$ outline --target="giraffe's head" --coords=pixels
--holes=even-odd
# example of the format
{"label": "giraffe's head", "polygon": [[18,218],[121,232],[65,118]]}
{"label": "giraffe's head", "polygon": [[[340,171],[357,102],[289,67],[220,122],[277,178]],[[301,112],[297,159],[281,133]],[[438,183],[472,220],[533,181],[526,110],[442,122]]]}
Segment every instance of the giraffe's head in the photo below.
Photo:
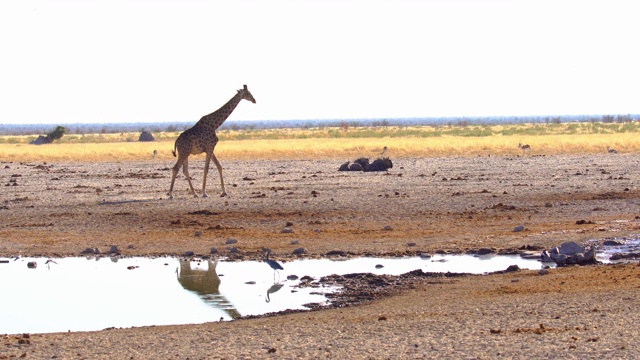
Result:
{"label": "giraffe's head", "polygon": [[255,104],[256,102],[255,98],[253,96],[250,92],[247,87],[247,85],[245,85],[244,84],[243,89],[238,90],[238,94],[242,92],[242,99],[247,100]]}

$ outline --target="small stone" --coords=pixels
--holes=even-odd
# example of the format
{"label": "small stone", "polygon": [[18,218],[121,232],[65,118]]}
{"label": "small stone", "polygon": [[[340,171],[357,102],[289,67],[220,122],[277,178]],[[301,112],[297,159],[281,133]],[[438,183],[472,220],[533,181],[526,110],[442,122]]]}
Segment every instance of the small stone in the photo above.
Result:
{"label": "small stone", "polygon": [[234,253],[238,253],[239,251],[240,250],[236,247],[232,247],[228,249],[229,252]]}
{"label": "small stone", "polygon": [[293,240],[289,243],[292,245],[296,245],[300,242],[297,240]]}
{"label": "small stone", "polygon": [[186,257],[190,257],[195,255],[194,251],[187,251],[185,252],[184,252],[183,256]]}
{"label": "small stone", "polygon": [[379,264],[375,265],[376,270],[377,269],[380,269],[384,267],[382,264]]}
{"label": "small stone", "polygon": [[289,227],[293,226],[293,223],[291,222],[286,222],[286,225],[284,226]]}
{"label": "small stone", "polygon": [[203,235],[203,232],[200,230],[196,230],[194,234],[197,237],[199,237]]}
{"label": "small stone", "polygon": [[507,272],[515,272],[520,271],[520,269],[518,265],[511,265],[504,271]]}
{"label": "small stone", "polygon": [[522,225],[520,225],[516,227],[513,230],[513,232],[520,232],[525,230],[525,227]]}
{"label": "small stone", "polygon": [[549,270],[546,268],[539,270],[539,275],[545,275],[549,274]]}
{"label": "small stone", "polygon": [[337,250],[333,250],[328,252],[324,255],[331,256],[346,256],[346,252],[345,251]]}
{"label": "small stone", "polygon": [[114,245],[110,247],[110,253],[118,253],[119,251],[119,249],[117,245]]}
{"label": "small stone", "polygon": [[410,242],[407,244],[409,247],[413,247],[416,246],[416,243],[414,242]]}
{"label": "small stone", "polygon": [[388,231],[393,230],[391,226],[387,225],[388,226],[384,226],[383,230]]}
{"label": "small stone", "polygon": [[515,278],[510,281],[512,282],[518,282],[521,280],[519,278]]}
{"label": "small stone", "polygon": [[293,233],[293,229],[289,227],[284,227],[281,231],[281,233]]}
{"label": "small stone", "polygon": [[380,316],[378,319],[378,321],[386,321],[387,319],[387,317],[385,316]]}
{"label": "small stone", "polygon": [[101,250],[100,249],[96,247],[93,251],[94,254],[101,254]]}
{"label": "small stone", "polygon": [[225,244],[235,244],[239,241],[238,240],[234,238],[230,238],[226,240]]}
{"label": "small stone", "polygon": [[127,249],[135,249],[135,246],[131,244],[127,246]]}
{"label": "small stone", "polygon": [[293,254],[296,255],[298,255],[306,253],[306,249],[304,248],[297,248],[293,250]]}
{"label": "small stone", "polygon": [[486,255],[490,254],[495,253],[495,250],[488,248],[481,248],[477,250],[477,255]]}
{"label": "small stone", "polygon": [[80,253],[85,254],[93,254],[94,252],[94,250],[90,248],[87,248]]}
{"label": "small stone", "polygon": [[431,255],[427,253],[422,253],[421,255],[420,253],[420,258],[423,259],[430,259],[431,257]]}
{"label": "small stone", "polygon": [[212,247],[210,250],[211,255],[212,254],[216,254],[218,253],[218,249],[216,247]]}

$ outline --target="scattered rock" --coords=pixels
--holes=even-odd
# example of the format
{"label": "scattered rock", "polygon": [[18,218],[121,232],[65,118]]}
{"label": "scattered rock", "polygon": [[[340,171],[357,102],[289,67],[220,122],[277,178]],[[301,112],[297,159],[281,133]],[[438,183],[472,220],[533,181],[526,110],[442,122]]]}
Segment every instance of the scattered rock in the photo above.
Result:
{"label": "scattered rock", "polygon": [[421,255],[420,253],[420,258],[423,259],[430,259],[431,257],[431,255],[427,253],[422,253]]}
{"label": "scattered rock", "polygon": [[211,255],[212,254],[216,254],[218,253],[218,249],[216,247],[212,247],[210,250]]}
{"label": "scattered rock", "polygon": [[290,227],[284,227],[281,231],[281,233],[287,234],[288,233],[293,233],[293,229]]}
{"label": "scattered rock", "polygon": [[388,231],[393,230],[393,228],[391,226],[387,225],[385,226],[384,226],[383,230]]}
{"label": "scattered rock", "polygon": [[229,245],[227,244],[235,244],[239,241],[237,239],[233,238],[228,238],[225,243],[225,244]]}
{"label": "scattered rock", "polygon": [[354,163],[349,166],[349,171],[364,171],[364,168],[358,163]]}
{"label": "scattered rock", "polygon": [[375,171],[386,171],[391,168],[393,167],[392,161],[388,158],[381,158],[377,159],[372,163],[364,167],[364,171],[366,172]]}
{"label": "scattered rock", "polygon": [[195,255],[194,251],[187,251],[185,252],[184,252],[183,256],[186,257],[190,257]]}
{"label": "scattered rock", "polygon": [[194,234],[197,237],[199,237],[203,235],[203,232],[200,230],[196,230]]}
{"label": "scattered rock", "polygon": [[416,243],[414,242],[410,242],[407,244],[409,247],[413,247],[416,246]]}
{"label": "scattered rock", "polygon": [[495,251],[494,249],[486,248],[481,248],[477,250],[476,254],[479,255],[486,255],[490,254],[495,253]]}
{"label": "scattered rock", "polygon": [[549,272],[548,268],[542,268],[544,269],[540,269],[538,273],[540,274],[538,275],[545,275],[549,274]]}
{"label": "scattered rock", "polygon": [[300,242],[297,240],[293,240],[289,243],[292,245],[296,245]]}
{"label": "scattered rock", "polygon": [[624,244],[618,241],[612,240],[608,240],[602,243],[604,244],[601,245],[608,246],[619,246]]}
{"label": "scattered rock", "polygon": [[377,269],[380,269],[384,267],[383,265],[379,264],[375,265],[376,270]]}
{"label": "scattered rock", "polygon": [[114,245],[110,247],[110,252],[111,254],[118,253],[119,251],[119,249],[117,245]]}
{"label": "scattered rock", "polygon": [[577,222],[576,220],[576,225],[593,224],[594,224],[593,222],[589,220],[590,221],[582,220],[578,220]]}
{"label": "scattered rock", "polygon": [[328,252],[324,255],[331,256],[345,256],[347,255],[345,251],[337,250],[333,250]]}
{"label": "scattered rock", "polygon": [[562,266],[574,264],[586,264],[590,263],[592,264],[597,262],[596,257],[596,249],[594,245],[588,250],[574,242],[565,242],[559,247],[554,248],[548,251],[543,251],[541,255],[543,262],[555,262],[558,266]]}
{"label": "scattered rock", "polygon": [[515,272],[520,271],[520,269],[518,265],[510,265],[510,267],[509,265],[505,271],[506,272]]}
{"label": "scattered rock", "polygon": [[293,250],[293,254],[295,255],[299,255],[303,254],[307,252],[305,248],[297,248]]}
{"label": "scattered rock", "polygon": [[85,254],[93,254],[94,252],[94,250],[90,248],[87,248],[80,253]]}
{"label": "scattered rock", "polygon": [[525,227],[522,225],[520,225],[516,227],[513,230],[513,232],[520,232],[525,230]]}

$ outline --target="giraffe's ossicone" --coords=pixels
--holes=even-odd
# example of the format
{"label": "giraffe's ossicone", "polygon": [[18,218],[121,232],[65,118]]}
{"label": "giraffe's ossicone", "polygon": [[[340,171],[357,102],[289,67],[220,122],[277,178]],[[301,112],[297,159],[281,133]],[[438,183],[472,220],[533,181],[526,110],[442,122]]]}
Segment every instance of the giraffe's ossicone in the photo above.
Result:
{"label": "giraffe's ossicone", "polygon": [[176,163],[172,169],[172,176],[171,185],[169,191],[169,198],[173,198],[173,189],[176,176],[181,166],[183,167],[183,172],[188,182],[192,194],[197,197],[188,172],[188,156],[194,154],[206,153],[202,190],[202,196],[207,198],[206,187],[206,183],[210,161],[212,160],[218,169],[222,191],[222,197],[227,195],[225,189],[222,172],[222,167],[214,154],[214,150],[218,140],[216,133],[216,129],[226,120],[237,106],[242,99],[257,103],[253,96],[249,91],[245,84],[230,100],[219,109],[212,113],[204,116],[192,127],[180,134],[176,140],[172,154],[178,158]]}

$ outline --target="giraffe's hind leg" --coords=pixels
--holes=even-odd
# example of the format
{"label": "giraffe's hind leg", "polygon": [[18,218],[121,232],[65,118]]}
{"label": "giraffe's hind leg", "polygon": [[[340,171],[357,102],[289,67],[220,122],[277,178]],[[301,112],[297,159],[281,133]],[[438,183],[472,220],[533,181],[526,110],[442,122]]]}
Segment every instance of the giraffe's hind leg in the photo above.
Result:
{"label": "giraffe's hind leg", "polygon": [[185,158],[183,165],[183,173],[185,176],[187,180],[190,187],[190,191],[192,195],[193,194],[196,199],[198,196],[196,193],[191,180],[188,170],[188,158],[189,157]]}
{"label": "giraffe's hind leg", "polygon": [[191,189],[191,193],[196,197],[195,191],[191,182],[190,177],[188,173],[188,156],[184,158],[183,157],[179,157],[176,163],[172,169],[172,178],[170,187],[168,195],[170,199],[173,199],[173,190],[176,176],[181,166],[183,167],[183,172],[186,177]]}
{"label": "giraffe's hind leg", "polygon": [[168,193],[169,197],[169,199],[173,199],[173,191],[175,180],[176,177],[180,167],[182,165],[180,159],[178,159],[178,160],[172,169],[172,178],[170,188]]}
{"label": "giraffe's hind leg", "polygon": [[211,156],[208,152],[206,155],[205,162],[203,179],[202,190],[203,197],[208,197],[208,195],[206,192],[206,184],[208,173],[211,157]]}
{"label": "giraffe's hind leg", "polygon": [[[227,196],[227,195],[224,184],[222,171],[222,167],[218,160],[217,159],[214,153],[212,151],[211,156],[211,158],[216,166],[219,173],[221,186],[222,188],[222,192],[221,196]],[[208,161],[207,164],[208,166]]]}

